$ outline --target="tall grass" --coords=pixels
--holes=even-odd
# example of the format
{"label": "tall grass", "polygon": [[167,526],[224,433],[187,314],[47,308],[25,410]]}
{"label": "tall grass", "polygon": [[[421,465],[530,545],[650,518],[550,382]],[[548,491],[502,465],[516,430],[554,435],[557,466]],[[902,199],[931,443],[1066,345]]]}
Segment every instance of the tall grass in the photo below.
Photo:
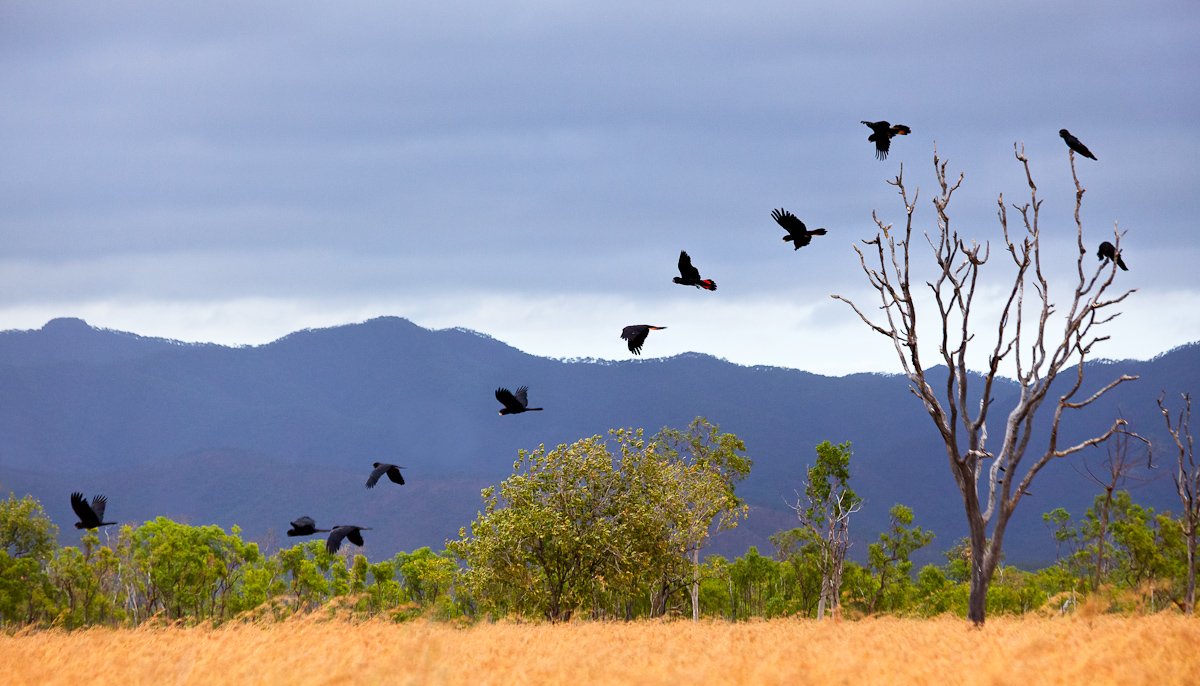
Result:
{"label": "tall grass", "polygon": [[562,625],[498,623],[459,628],[447,624],[325,621],[310,617],[277,623],[231,623],[218,628],[144,627],[135,629],[31,630],[0,638],[0,682],[7,684],[319,684],[727,684],[1014,684],[1022,686],[1065,684],[1196,684],[1200,678],[1200,621],[1171,614],[1145,617],[995,618],[979,630],[958,619],[909,620],[889,618],[840,623],[805,620],[778,620],[742,623],[704,622],[577,623]]}

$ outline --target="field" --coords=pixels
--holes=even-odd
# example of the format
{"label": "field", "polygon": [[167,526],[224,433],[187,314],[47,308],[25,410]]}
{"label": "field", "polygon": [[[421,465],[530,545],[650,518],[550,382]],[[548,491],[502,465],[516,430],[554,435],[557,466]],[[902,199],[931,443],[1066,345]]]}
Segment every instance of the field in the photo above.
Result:
{"label": "field", "polygon": [[231,624],[221,628],[92,629],[75,632],[31,631],[0,637],[0,680],[5,684],[362,684],[754,684],[1014,684],[1025,686],[1060,684],[1196,684],[1200,674],[1200,620],[1173,616],[1126,618],[1101,616],[1089,619],[993,619],[980,631],[956,619],[913,620],[883,619],[841,623],[785,620],[733,624],[718,622],[577,623],[562,625],[500,623],[463,628],[422,622],[404,624],[302,620],[267,625]]}

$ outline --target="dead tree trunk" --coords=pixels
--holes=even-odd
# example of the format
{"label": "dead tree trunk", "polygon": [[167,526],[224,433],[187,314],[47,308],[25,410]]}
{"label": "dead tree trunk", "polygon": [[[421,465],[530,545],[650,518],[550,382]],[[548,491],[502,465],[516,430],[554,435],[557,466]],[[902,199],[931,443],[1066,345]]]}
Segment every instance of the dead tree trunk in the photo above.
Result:
{"label": "dead tree trunk", "polygon": [[[872,255],[870,266],[862,248],[854,246],[868,282],[878,294],[882,314],[873,319],[852,301],[840,295],[831,296],[848,304],[869,328],[890,340],[913,392],[921,401],[944,442],[948,464],[961,495],[971,543],[969,617],[977,626],[985,621],[987,590],[1000,559],[1007,523],[1038,472],[1052,459],[1066,457],[1108,439],[1125,424],[1118,418],[1105,432],[1071,446],[1059,445],[1059,427],[1066,411],[1084,408],[1121,383],[1137,378],[1124,374],[1087,397],[1080,397],[1086,361],[1095,344],[1107,339],[1096,331],[1120,313],[1110,312],[1134,291],[1109,295],[1117,270],[1115,263],[1085,269],[1086,250],[1080,213],[1084,191],[1075,172],[1074,152],[1068,154],[1076,187],[1075,216],[1077,246],[1076,283],[1063,313],[1053,302],[1043,269],[1039,219],[1041,203],[1023,149],[1014,145],[1015,158],[1023,165],[1031,200],[1017,207],[1024,231],[1011,232],[1003,194],[998,198],[998,214],[1004,248],[1016,268],[996,322],[979,327],[973,320],[980,270],[990,257],[990,243],[967,242],[952,227],[947,209],[964,176],[951,183],[944,162],[934,153],[934,166],[940,193],[933,199],[937,230],[924,234],[936,260],[932,278],[925,281],[931,301],[918,302],[911,274],[913,220],[918,192],[910,198],[901,173],[889,183],[897,188],[906,209],[906,223],[898,239],[891,226],[872,214],[880,232],[864,243]],[[1020,395],[1002,422],[1001,444],[994,451],[988,448],[988,420],[994,404],[993,387],[1003,367],[1013,375]],[[977,331],[995,335],[982,375],[973,379],[967,367],[969,344],[977,340]],[[1036,413],[1048,399],[1052,408],[1047,445],[1028,455]],[[932,306],[940,332],[931,344],[918,338],[918,315]],[[948,368],[944,387],[939,392],[926,380],[929,359]],[[972,383],[982,384],[976,408],[968,391]],[[1061,393],[1056,399],[1049,396],[1057,379]],[[1120,234],[1114,226],[1113,241],[1119,248]]]}
{"label": "dead tree trunk", "polygon": [[1191,615],[1195,610],[1197,563],[1197,539],[1200,532],[1200,466],[1196,462],[1194,454],[1194,442],[1190,429],[1190,394],[1183,394],[1184,407],[1180,410],[1177,421],[1173,423],[1169,412],[1164,405],[1162,395],[1158,400],[1158,405],[1166,423],[1167,429],[1177,448],[1177,468],[1174,481],[1183,507],[1182,526],[1185,537],[1187,554],[1185,613]]}

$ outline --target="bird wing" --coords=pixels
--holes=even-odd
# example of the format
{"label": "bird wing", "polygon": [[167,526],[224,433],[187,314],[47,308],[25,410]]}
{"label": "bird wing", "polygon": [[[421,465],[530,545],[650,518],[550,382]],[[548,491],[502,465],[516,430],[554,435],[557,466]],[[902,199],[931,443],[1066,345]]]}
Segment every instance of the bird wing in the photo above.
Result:
{"label": "bird wing", "polygon": [[400,485],[404,485],[405,481],[398,466],[392,465],[386,472],[391,481]]}
{"label": "bird wing", "polygon": [[780,226],[793,235],[807,233],[806,225],[797,217],[787,210],[781,208],[772,211],[772,216]]}
{"label": "bird wing", "polygon": [[685,251],[681,251],[678,263],[678,268],[682,277],[686,280],[690,279],[700,280],[700,273],[692,264],[690,256]]}
{"label": "bird wing", "polygon": [[504,405],[507,410],[514,411],[521,411],[525,406],[518,401],[511,391],[506,388],[498,388],[495,392],[496,399]]}
{"label": "bird wing", "polygon": [[366,488],[374,488],[377,483],[383,474],[387,472],[393,465],[382,463],[378,463],[371,473],[366,483]]}
{"label": "bird wing", "polygon": [[326,542],[326,549],[328,553],[335,554],[340,547],[342,541],[352,529],[351,527],[339,526],[335,526],[330,532]]}
{"label": "bird wing", "polygon": [[632,325],[624,328],[621,335],[622,338],[628,341],[628,347],[631,352],[635,354],[639,354],[650,330],[648,325]]}
{"label": "bird wing", "polygon": [[359,527],[348,527],[349,530],[346,534],[346,538],[352,543],[361,547],[364,543]]}
{"label": "bird wing", "polygon": [[884,133],[883,135],[872,136],[875,140],[875,145],[877,150],[876,157],[879,159],[886,159],[890,146],[890,137]]}
{"label": "bird wing", "polygon": [[520,386],[515,393],[515,397],[522,408],[528,408],[528,401],[527,396],[528,390],[528,386]]}
{"label": "bird wing", "polygon": [[295,520],[290,523],[293,528],[315,527],[315,521],[311,517],[303,516]]}
{"label": "bird wing", "polygon": [[95,514],[87,502],[83,494],[78,492],[73,492],[70,498],[72,508],[79,520],[83,524],[88,528],[92,528],[92,524],[99,521]]}
{"label": "bird wing", "polygon": [[91,509],[94,513],[98,523],[103,521],[107,503],[107,498],[103,495],[97,495],[92,498]]}
{"label": "bird wing", "polygon": [[876,134],[886,134],[889,128],[889,125],[887,121],[871,122],[863,120],[861,123],[868,126]]}

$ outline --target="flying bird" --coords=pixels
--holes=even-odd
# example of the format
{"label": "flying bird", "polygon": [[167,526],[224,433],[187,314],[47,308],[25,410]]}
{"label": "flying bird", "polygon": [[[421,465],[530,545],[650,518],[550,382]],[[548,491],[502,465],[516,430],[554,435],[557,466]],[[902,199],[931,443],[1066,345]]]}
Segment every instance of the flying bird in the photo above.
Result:
{"label": "flying bird", "polygon": [[1062,137],[1069,148],[1082,156],[1095,160],[1097,160],[1096,156],[1080,141],[1065,128],[1059,131],[1059,135]]}
{"label": "flying bird", "polygon": [[868,137],[868,141],[875,143],[877,159],[882,160],[886,159],[890,148],[890,139],[897,135],[907,135],[911,133],[911,129],[907,125],[899,124],[892,125],[886,121],[870,122],[865,120],[861,122],[871,128],[873,133]]}
{"label": "flying bird", "polygon": [[326,549],[328,553],[335,554],[339,549],[343,539],[347,539],[352,543],[360,547],[365,544],[361,535],[361,531],[371,530],[370,528],[353,525],[336,525],[330,532],[326,542]]}
{"label": "flying bird", "polygon": [[112,525],[117,522],[103,521],[107,500],[105,495],[94,495],[90,506],[81,492],[73,492],[70,497],[71,506],[80,521],[73,525],[78,529],[95,529],[101,526]]}
{"label": "flying bird", "polygon": [[621,338],[628,341],[628,347],[631,352],[636,355],[640,355],[642,347],[648,335],[651,330],[661,330],[668,327],[655,326],[642,324],[640,325],[632,325],[624,327],[621,334]]}
{"label": "flying bird", "polygon": [[1112,243],[1106,241],[1101,243],[1098,248],[1097,256],[1100,261],[1105,264],[1109,261],[1115,261],[1121,270],[1128,271],[1128,268]]}
{"label": "flying bird", "polygon": [[809,231],[803,221],[787,210],[780,208],[772,211],[772,217],[788,234],[781,240],[794,242],[794,251],[810,244],[813,235],[826,235],[827,231],[823,228]]}
{"label": "flying bird", "polygon": [[701,279],[698,269],[693,266],[690,257],[685,251],[681,251],[678,263],[678,268],[681,276],[673,278],[673,282],[680,285],[693,286],[714,292],[717,288],[715,281],[708,279]]}
{"label": "flying bird", "polygon": [[329,532],[329,529],[322,529],[316,528],[314,519],[305,515],[290,523],[292,528],[287,531],[287,535],[290,537],[311,535],[320,532]]}
{"label": "flying bird", "polygon": [[376,462],[372,464],[374,468],[366,482],[366,488],[374,488],[377,483],[385,473],[391,481],[400,485],[404,485],[405,481],[400,470],[405,468],[392,464]]}
{"label": "flying bird", "polygon": [[495,392],[495,397],[504,407],[499,412],[500,415],[517,414],[528,411],[540,411],[544,409],[540,407],[528,407],[528,403],[527,394],[528,390],[527,386],[521,386],[516,390],[515,394],[506,388],[498,388]]}

